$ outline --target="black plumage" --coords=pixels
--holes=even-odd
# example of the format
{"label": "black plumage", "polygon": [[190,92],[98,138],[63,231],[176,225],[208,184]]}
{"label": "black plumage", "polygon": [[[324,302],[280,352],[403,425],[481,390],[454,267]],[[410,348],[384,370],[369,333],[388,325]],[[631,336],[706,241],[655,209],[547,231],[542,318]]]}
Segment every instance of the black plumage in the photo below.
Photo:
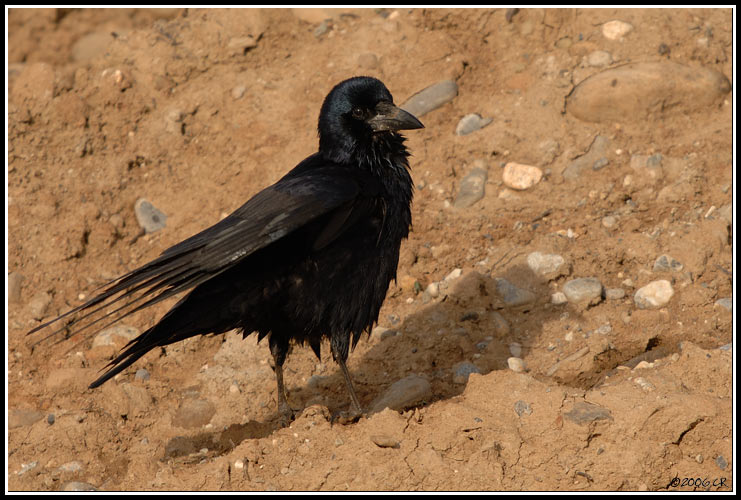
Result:
{"label": "black plumage", "polygon": [[[304,160],[277,182],[255,195],[235,212],[214,225],[164,251],[158,258],[110,282],[101,293],[64,315],[35,328],[30,334],[64,317],[80,311],[85,312],[70,325],[82,329],[100,325],[102,320],[114,318],[112,322],[178,293],[192,289],[154,325],[129,343],[90,387],[98,387],[152,349],[198,335],[222,333],[240,328],[245,336],[257,331],[259,340],[267,336],[274,360],[278,391],[279,412],[287,417],[291,414],[284,389],[282,369],[291,341],[309,345],[319,357],[321,338],[329,338],[332,354],[343,372],[354,412],[361,412],[345,363],[350,348],[376,321],[391,279],[395,279],[401,241],[407,237],[411,221],[412,182],[409,172],[408,153],[399,130],[424,127],[414,116],[394,106],[392,96],[381,81],[368,77],[356,77],[344,81],[333,88],[324,101],[319,118],[319,151]],[[103,314],[104,307],[122,301],[116,310]]]}

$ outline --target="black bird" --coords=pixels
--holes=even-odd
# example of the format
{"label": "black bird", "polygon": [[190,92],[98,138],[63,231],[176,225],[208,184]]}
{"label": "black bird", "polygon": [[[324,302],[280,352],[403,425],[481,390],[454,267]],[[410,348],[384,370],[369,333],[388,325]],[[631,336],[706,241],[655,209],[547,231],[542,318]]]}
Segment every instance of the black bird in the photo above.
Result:
{"label": "black bird", "polygon": [[[154,348],[199,335],[224,333],[233,329],[241,330],[244,338],[256,331],[260,340],[267,336],[275,365],[279,412],[285,420],[292,416],[283,381],[283,366],[291,341],[309,345],[319,358],[321,338],[329,338],[333,357],[339,365],[348,389],[354,414],[362,412],[345,363],[351,344],[354,349],[361,335],[376,322],[389,285],[396,276],[401,241],[407,237],[411,222],[412,184],[404,138],[397,130],[424,128],[414,116],[394,105],[392,95],[381,81],[370,77],[353,77],[338,84],[329,92],[321,108],[318,125],[319,151],[305,159],[272,186],[266,187],[225,219],[164,251],[158,258],[106,284],[103,291],[85,303],[29,332],[33,333],[75,312],[85,312],[68,327],[90,319],[78,332],[114,315],[115,319],[98,330],[130,314],[183,291],[192,289],[154,325],[129,343],[89,387],[98,387]],[[123,300],[123,306],[92,320],[103,308]]]}

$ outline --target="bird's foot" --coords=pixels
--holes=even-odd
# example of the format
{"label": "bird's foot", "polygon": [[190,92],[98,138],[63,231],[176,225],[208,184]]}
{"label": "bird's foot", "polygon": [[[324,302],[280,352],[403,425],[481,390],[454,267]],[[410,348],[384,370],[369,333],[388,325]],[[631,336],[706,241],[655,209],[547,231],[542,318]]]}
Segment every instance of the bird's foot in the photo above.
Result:
{"label": "bird's foot", "polygon": [[340,411],[332,415],[331,424],[338,423],[344,425],[355,423],[360,420],[361,417],[366,417],[367,419],[367,414],[361,410],[352,408],[348,409],[350,410],[344,411]]}
{"label": "bird's foot", "polygon": [[278,412],[278,420],[280,427],[286,427],[290,425],[302,411],[301,409],[297,409],[291,408],[287,403],[284,405],[279,405]]}

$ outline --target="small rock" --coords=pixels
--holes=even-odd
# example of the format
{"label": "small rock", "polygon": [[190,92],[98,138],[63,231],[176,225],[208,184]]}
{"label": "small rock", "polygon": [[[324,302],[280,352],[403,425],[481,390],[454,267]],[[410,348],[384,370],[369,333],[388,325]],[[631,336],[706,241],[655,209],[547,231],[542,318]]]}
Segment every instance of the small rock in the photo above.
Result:
{"label": "small rock", "polygon": [[591,304],[596,304],[601,300],[602,290],[602,284],[597,278],[591,277],[586,278],[580,278],[568,281],[563,286],[563,291],[570,303],[576,303],[587,302]]}
{"label": "small rock", "polygon": [[82,469],[82,465],[80,462],[76,461],[71,461],[60,466],[58,469],[61,472],[70,472],[72,473],[80,471]]}
{"label": "small rock", "polygon": [[587,57],[587,63],[591,66],[596,67],[600,67],[609,66],[613,61],[612,57],[610,53],[606,51],[597,50],[590,53]]}
{"label": "small rock", "polygon": [[31,299],[28,304],[28,309],[30,314],[33,319],[40,320],[44,318],[49,307],[51,303],[52,299],[51,295],[46,292],[40,292]]}
{"label": "small rock", "polygon": [[428,87],[414,95],[400,107],[418,118],[433,110],[438,108],[450,101],[457,96],[458,91],[458,87],[455,81],[449,80],[444,80]]}
{"label": "small rock", "polygon": [[14,271],[8,274],[8,301],[12,303],[16,303],[20,301],[21,297],[22,284],[25,278],[22,274]]}
{"label": "small rock", "polygon": [[450,272],[443,280],[445,283],[449,283],[454,280],[458,278],[462,275],[462,269],[458,268],[456,268]]}
{"label": "small rock", "polygon": [[732,298],[721,298],[716,301],[714,305],[714,309],[721,308],[722,308],[730,312],[732,312],[733,306]]}
{"label": "small rock", "polygon": [[725,470],[728,465],[728,464],[724,457],[720,455],[715,459],[716,464],[721,470]]}
{"label": "small rock", "polygon": [[209,423],[216,412],[216,407],[212,402],[205,400],[188,398],[183,400],[172,418],[172,424],[179,427],[188,428],[200,427]]}
{"label": "small rock", "polygon": [[21,464],[21,468],[17,473],[19,476],[24,474],[29,471],[32,470],[38,466],[39,462],[37,461],[33,461],[27,464]]}
{"label": "small rock", "polygon": [[492,311],[490,315],[490,323],[492,327],[494,332],[500,337],[504,337],[510,333],[510,326],[508,322],[500,312],[496,311]]}
{"label": "small rock", "polygon": [[328,32],[331,26],[331,20],[326,20],[326,19],[321,21],[319,25],[315,28],[314,33],[313,33],[316,38],[320,38],[323,35]]}
{"label": "small rock", "polygon": [[541,169],[537,167],[511,162],[510,162],[505,165],[502,176],[502,180],[507,187],[518,190],[525,190],[535,185],[542,179],[543,173]]}
{"label": "small rock", "polygon": [[150,379],[150,374],[146,369],[142,368],[141,368],[136,371],[135,377],[135,381],[136,380],[146,381]]}
{"label": "small rock", "polygon": [[556,292],[551,295],[551,303],[555,305],[560,305],[564,304],[568,302],[568,300],[566,296],[563,292]]}
{"label": "small rock", "polygon": [[505,279],[501,278],[496,278],[496,288],[502,299],[507,306],[513,307],[533,302],[536,300],[535,294],[531,291],[519,288]]}
{"label": "small rock", "polygon": [[60,491],[70,491],[74,492],[81,491],[98,491],[98,489],[89,483],[76,481],[71,481],[66,483],[61,487]]}
{"label": "small rock", "polygon": [[526,369],[525,362],[521,358],[515,357],[511,357],[507,359],[507,363],[510,370],[517,373],[523,373]]}
{"label": "small rock", "polygon": [[678,272],[683,269],[683,264],[682,264],[671,256],[665,254],[658,257],[655,262],[653,268],[653,272],[666,272],[664,271]]}
{"label": "small rock", "polygon": [[546,254],[539,252],[533,252],[528,255],[527,260],[528,267],[537,275],[542,278],[549,280],[555,279],[567,273],[567,267],[565,264],[565,260],[562,256],[555,254]]}
{"label": "small rock", "polygon": [[594,168],[595,163],[604,158],[607,153],[609,147],[610,141],[609,137],[602,135],[597,135],[593,140],[586,152],[576,158],[564,169],[563,174],[564,179],[571,180],[575,180],[581,175],[582,171],[590,167]]}
{"label": "small rock", "polygon": [[669,281],[665,280],[658,280],[650,283],[636,291],[634,298],[635,303],[640,309],[653,308],[658,308],[663,306],[668,303],[674,293],[673,289]]}
{"label": "small rock", "polygon": [[455,383],[462,384],[467,382],[469,377],[471,373],[475,373],[479,374],[481,373],[478,367],[471,363],[466,361],[458,363],[453,367],[454,375],[453,380]]}
{"label": "small rock", "polygon": [[620,40],[629,33],[633,30],[633,26],[626,22],[618,20],[614,20],[606,23],[602,26],[602,32],[604,37],[610,40]]}
{"label": "small rock", "polygon": [[513,342],[509,344],[509,350],[512,356],[513,357],[520,358],[522,353],[522,347],[520,343],[516,342]]}
{"label": "small rock", "polygon": [[592,166],[592,169],[596,171],[601,169],[608,165],[609,164],[609,160],[607,158],[603,157],[595,161]]}
{"label": "small rock", "polygon": [[141,198],[135,204],[135,215],[140,226],[148,233],[152,233],[162,229],[166,226],[166,222],[167,216],[145,199]]}
{"label": "small rock", "polygon": [[239,86],[234,87],[231,92],[232,98],[236,100],[241,99],[244,95],[246,91],[246,86],[242,85],[237,85]]}
{"label": "small rock", "polygon": [[522,415],[528,415],[532,414],[532,410],[531,405],[521,400],[517,400],[519,401],[515,402],[514,409],[518,416],[522,418]]}
{"label": "small rock", "polygon": [[434,298],[439,296],[439,284],[435,282],[429,284],[425,290],[425,294],[426,292],[430,297]]}
{"label": "small rock", "polygon": [[565,418],[580,425],[590,423],[599,420],[613,420],[610,410],[597,405],[582,401],[576,402],[571,410],[563,415]]}
{"label": "small rock", "polygon": [[382,448],[399,448],[401,443],[397,440],[387,435],[383,434],[381,435],[371,435],[370,438],[374,444]]}
{"label": "small rock", "polygon": [[96,335],[92,343],[92,347],[109,346],[113,346],[119,348],[126,344],[138,336],[140,332],[136,328],[124,325],[116,325],[102,331]]}
{"label": "small rock", "polygon": [[388,408],[399,411],[420,401],[429,398],[432,394],[432,389],[430,383],[424,378],[418,375],[409,375],[393,384],[382,394],[371,403],[369,413],[376,413]]}
{"label": "small rock", "polygon": [[612,216],[605,216],[602,220],[602,224],[604,227],[609,229],[614,227],[617,223],[617,221],[616,217]]}
{"label": "small rock", "polygon": [[475,166],[471,170],[463,179],[461,182],[458,194],[454,203],[455,208],[466,208],[471,206],[484,197],[485,191],[485,186],[488,176],[486,168],[479,166]]}
{"label": "small rock", "polygon": [[47,422],[49,425],[53,425],[55,422],[55,415],[52,413],[50,413],[47,417]]}
{"label": "small rock", "polygon": [[618,300],[624,298],[626,293],[623,289],[619,288],[608,288],[610,289],[606,289],[605,294],[606,298],[612,300]]}
{"label": "small rock", "polygon": [[492,122],[493,118],[482,118],[479,114],[473,113],[464,116],[459,122],[456,128],[456,134],[459,136],[467,135],[486,126]]}

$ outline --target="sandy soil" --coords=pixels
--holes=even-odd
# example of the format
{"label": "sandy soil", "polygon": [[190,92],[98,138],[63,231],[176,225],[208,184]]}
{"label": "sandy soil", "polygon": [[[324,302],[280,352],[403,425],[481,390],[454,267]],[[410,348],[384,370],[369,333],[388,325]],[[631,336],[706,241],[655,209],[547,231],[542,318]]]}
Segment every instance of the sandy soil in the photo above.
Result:
{"label": "sandy soil", "polygon": [[[703,101],[663,78],[650,89],[661,101],[596,121],[575,118],[567,98],[587,77],[633,62],[672,62],[733,77],[731,10],[340,10],[12,10],[8,13],[9,51],[7,258],[11,286],[7,314],[8,489],[13,490],[591,490],[728,490],[732,489],[732,313],[723,300],[732,298],[733,249],[732,94],[725,90]],[[320,363],[309,349],[294,348],[285,374],[292,406],[305,409],[289,427],[278,426],[274,381],[267,346],[232,335],[192,339],[150,354],[98,391],[87,385],[122,344],[93,347],[90,337],[31,347],[28,329],[78,304],[99,285],[157,256],[165,248],[212,224],[316,150],[316,121],[321,101],[335,83],[361,73],[383,79],[399,103],[439,80],[455,80],[458,97],[421,117],[426,129],[408,133],[416,190],[413,232],[403,244],[398,283],[391,286],[378,324],[398,333],[362,340],[348,361],[362,403],[367,406],[399,380],[414,374],[430,382],[430,392],[400,411],[386,409],[346,426],[330,422],[331,415],[348,407],[344,383],[326,348]],[[606,290],[589,304],[553,302],[569,279],[595,276]],[[475,164],[488,169],[484,198],[466,209],[453,206],[462,180]],[[518,192],[503,185],[502,167],[510,161],[539,167],[545,175],[537,185]],[[640,310],[633,298],[638,289],[655,280],[668,280],[674,293],[666,305]],[[165,229],[142,235],[133,208],[144,197],[167,216]],[[531,252],[562,255],[566,263],[555,276],[538,277],[526,263]],[[605,137],[603,168],[573,168],[599,137]],[[460,119],[471,112],[494,119],[488,126],[463,137],[454,133]],[[124,324],[142,331],[168,309],[167,303],[125,319]],[[523,305],[508,304],[497,285],[502,277],[532,295]],[[602,26],[616,19],[634,27],[620,39],[607,39]],[[456,269],[464,273],[433,296],[423,291]],[[654,268],[655,260],[666,253],[679,263],[668,271]],[[640,158],[661,154],[659,168],[641,168]],[[508,368],[513,353],[525,362],[524,372]],[[150,378],[134,377],[144,367]]]}

